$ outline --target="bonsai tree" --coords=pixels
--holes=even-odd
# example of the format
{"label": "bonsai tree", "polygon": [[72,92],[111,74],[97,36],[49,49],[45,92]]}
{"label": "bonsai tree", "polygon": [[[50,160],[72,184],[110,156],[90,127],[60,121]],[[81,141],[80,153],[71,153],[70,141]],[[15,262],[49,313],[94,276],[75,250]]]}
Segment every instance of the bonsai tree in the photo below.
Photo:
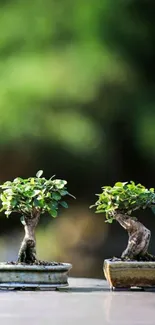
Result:
{"label": "bonsai tree", "polygon": [[42,214],[46,213],[50,214],[54,219],[57,215],[58,209],[61,206],[67,209],[68,205],[64,200],[65,195],[71,195],[67,190],[66,185],[67,181],[58,179],[54,179],[55,175],[48,179],[42,177],[43,171],[41,170],[37,172],[36,177],[25,179],[19,177],[11,181],[7,181],[2,185],[0,187],[2,191],[1,195],[2,207],[1,211],[4,210],[7,217],[14,212],[19,213],[22,224],[24,225],[25,235],[19,250],[18,257],[18,263],[22,263],[31,264],[37,263],[36,252],[36,244],[35,233],[36,227]]}
{"label": "bonsai tree", "polygon": [[155,257],[148,253],[148,248],[150,240],[151,234],[150,230],[148,229],[133,216],[133,211],[149,208],[154,209],[155,201],[155,197],[154,188],[147,189],[140,184],[136,184],[132,181],[130,182],[117,182],[113,187],[107,186],[102,187],[102,194],[97,194],[98,198],[97,202],[90,207],[96,207],[96,213],[104,213],[106,218],[106,222],[111,223],[115,220],[118,221],[121,226],[127,230],[129,237],[127,248],[123,252],[121,256],[122,260],[128,259],[133,260],[155,260]]}

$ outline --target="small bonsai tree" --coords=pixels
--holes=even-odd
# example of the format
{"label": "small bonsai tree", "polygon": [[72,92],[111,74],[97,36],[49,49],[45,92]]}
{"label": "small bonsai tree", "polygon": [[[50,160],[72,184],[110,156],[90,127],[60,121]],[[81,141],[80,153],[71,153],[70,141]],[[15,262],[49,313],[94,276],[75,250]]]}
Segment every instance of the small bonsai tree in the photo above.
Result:
{"label": "small bonsai tree", "polygon": [[41,215],[45,213],[49,213],[54,219],[57,215],[58,209],[61,206],[65,208],[69,207],[63,199],[65,195],[71,195],[66,188],[67,181],[58,179],[53,179],[55,175],[48,179],[42,177],[43,171],[41,170],[37,172],[36,177],[25,179],[18,177],[12,181],[8,181],[1,185],[2,192],[1,195],[2,207],[1,211],[4,210],[7,217],[12,213],[15,212],[20,214],[20,218],[25,230],[25,236],[23,240],[19,251],[18,258],[18,263],[37,264],[36,251],[36,247],[35,230],[38,223]]}
{"label": "small bonsai tree", "polygon": [[150,240],[151,234],[150,230],[148,229],[134,217],[133,218],[132,213],[136,210],[151,208],[153,209],[155,204],[155,197],[154,188],[147,189],[140,184],[136,184],[132,181],[130,182],[117,182],[113,187],[107,186],[102,187],[102,193],[96,195],[99,197],[95,205],[90,206],[96,208],[96,213],[104,213],[106,217],[106,222],[112,223],[114,220],[118,221],[121,226],[127,230],[129,237],[128,243],[127,247],[121,256],[122,260],[128,259],[133,260],[155,260],[155,257],[148,253],[148,248]]}

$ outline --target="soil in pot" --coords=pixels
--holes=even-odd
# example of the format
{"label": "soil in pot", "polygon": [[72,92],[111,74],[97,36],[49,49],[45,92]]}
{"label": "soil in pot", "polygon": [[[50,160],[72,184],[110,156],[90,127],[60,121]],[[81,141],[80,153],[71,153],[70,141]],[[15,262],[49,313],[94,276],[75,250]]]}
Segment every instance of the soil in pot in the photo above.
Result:
{"label": "soil in pot", "polygon": [[18,261],[12,261],[4,263],[2,264],[11,265],[22,265],[26,266],[31,265],[50,266],[60,266],[64,264],[59,262],[56,262],[52,261],[54,262],[42,261],[38,260],[33,263],[29,263],[29,264],[21,262],[20,264]]}

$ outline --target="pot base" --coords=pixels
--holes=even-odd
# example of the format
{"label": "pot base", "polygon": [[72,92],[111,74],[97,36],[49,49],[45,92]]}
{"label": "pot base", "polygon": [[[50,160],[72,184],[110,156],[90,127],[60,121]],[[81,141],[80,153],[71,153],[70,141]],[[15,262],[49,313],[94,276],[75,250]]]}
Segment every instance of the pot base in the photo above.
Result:
{"label": "pot base", "polygon": [[57,283],[59,284],[42,284],[22,283],[21,282],[3,283],[0,284],[0,290],[2,289],[6,289],[23,290],[43,290],[41,289],[56,290],[58,288],[62,288],[68,286],[68,281],[65,283],[61,284]]}
{"label": "pot base", "polygon": [[20,265],[22,264],[12,265],[4,263],[0,263],[0,289],[17,289],[15,290],[27,289],[31,290],[36,289],[54,289],[68,286],[68,273],[72,266],[72,265],[68,263],[64,263],[57,265],[47,265],[49,266],[41,265]]}
{"label": "pot base", "polygon": [[106,278],[112,290],[115,289],[129,289],[134,287],[147,288],[154,288],[155,286],[155,262],[149,262],[127,261],[113,261],[106,259],[104,262],[103,266],[103,270]]}

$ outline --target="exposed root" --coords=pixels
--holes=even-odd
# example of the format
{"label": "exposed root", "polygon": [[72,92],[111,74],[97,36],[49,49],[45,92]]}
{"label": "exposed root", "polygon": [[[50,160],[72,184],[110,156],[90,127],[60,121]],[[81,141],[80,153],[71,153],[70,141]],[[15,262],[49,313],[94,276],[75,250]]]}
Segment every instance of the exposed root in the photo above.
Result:
{"label": "exposed root", "polygon": [[151,236],[151,234],[150,230],[146,228],[143,224],[138,221],[134,220],[132,217],[125,215],[121,214],[117,214],[115,218],[120,224],[123,227],[127,230],[129,237],[127,248],[125,250],[122,254],[121,257],[122,260],[137,260],[137,258],[150,259],[151,259],[151,256],[147,252]]}
{"label": "exposed root", "polygon": [[25,236],[22,242],[18,255],[18,263],[33,264],[37,262],[36,253],[36,249],[35,230],[39,220],[40,214],[41,213],[36,210],[34,210],[32,215],[28,217],[27,215],[24,219],[25,223],[24,228],[25,232]]}
{"label": "exposed root", "polygon": [[128,256],[124,257],[126,258],[119,257],[121,258],[115,257],[111,258],[110,260],[113,262],[123,261],[123,262],[127,261],[125,262],[129,261],[127,262],[131,261],[130,262],[134,261],[141,262],[139,261],[144,262],[151,262],[155,261],[155,255],[149,254],[148,251],[145,255],[141,255],[141,254],[138,255],[133,258],[131,258]]}
{"label": "exposed root", "polygon": [[24,237],[23,243],[22,241],[21,247],[19,251],[18,258],[18,263],[22,263],[31,264],[35,263],[37,261],[36,256],[36,248],[35,241],[31,239],[25,239]]}
{"label": "exposed root", "polygon": [[151,261],[149,262],[154,261],[155,261],[155,256],[151,254],[149,254],[148,251],[145,255],[141,255],[137,256],[137,260],[140,261],[149,261],[147,262]]}

